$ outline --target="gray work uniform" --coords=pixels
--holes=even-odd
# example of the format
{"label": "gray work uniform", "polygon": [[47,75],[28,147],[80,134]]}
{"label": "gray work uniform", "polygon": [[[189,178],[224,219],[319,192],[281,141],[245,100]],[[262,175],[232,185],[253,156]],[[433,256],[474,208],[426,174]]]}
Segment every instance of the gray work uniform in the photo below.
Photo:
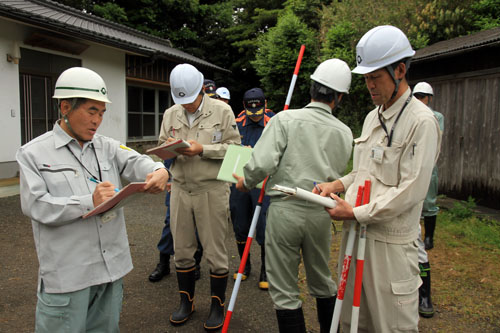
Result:
{"label": "gray work uniform", "polygon": [[269,290],[276,309],[296,309],[302,307],[297,282],[300,259],[302,254],[310,292],[313,297],[324,298],[333,296],[337,291],[328,266],[331,238],[331,218],[322,206],[302,201],[291,200],[283,201],[282,193],[270,189],[276,184],[312,190],[314,183],[332,181],[340,177],[345,169],[350,157],[352,148],[352,134],[349,128],[332,115],[330,107],[324,103],[312,102],[302,109],[282,111],[271,119],[254,148],[251,160],[244,166],[245,186],[251,190],[269,174],[265,192],[270,196],[270,205],[268,210],[265,240],[266,252],[266,272],[270,285]]}
{"label": "gray work uniform", "polygon": [[[359,332],[383,332],[418,331],[418,288],[420,284],[417,248],[417,241],[419,230],[419,220],[423,201],[427,192],[432,169],[438,157],[441,138],[438,123],[429,108],[415,98],[410,96],[410,88],[391,107],[383,111],[381,117],[389,133],[397,116],[407,100],[409,101],[394,129],[391,147],[388,146],[388,135],[383,129],[378,117],[378,108],[370,112],[365,119],[361,136],[355,140],[353,167],[352,172],[340,179],[346,190],[346,200],[354,207],[358,187],[364,184],[365,180],[371,180],[370,203],[353,209],[354,214],[358,222],[367,224],[366,244],[363,283],[359,319]],[[350,324],[355,272],[355,265],[351,265],[342,311],[341,320],[344,331],[350,331]],[[350,223],[345,221],[343,238],[339,258],[343,260],[347,239],[346,235]],[[357,254],[357,236],[353,253],[353,259]],[[339,266],[339,275],[343,267]]]}
{"label": "gray work uniform", "polygon": [[99,177],[99,168],[103,181],[107,180],[121,188],[120,176],[130,181],[144,181],[147,174],[165,166],[160,163],[154,163],[150,157],[142,155],[112,139],[96,134],[92,140],[84,144],[83,148],[56,123],[53,129],[22,146],[15,155],[20,167],[20,182],[21,204],[23,213],[31,218],[35,244],[39,262],[38,287],[39,292],[58,294],[75,292],[89,287],[118,281],[133,269],[122,208],[115,210],[115,215],[108,215],[106,221],[99,215],[84,220],[80,217],[94,208],[92,196],[96,186],[88,177]]}
{"label": "gray work uniform", "polygon": [[[438,214],[439,210],[436,204],[437,195],[438,191],[438,169],[436,164],[432,171],[431,179],[428,191],[425,199],[423,205],[422,216],[434,216]],[[436,111],[432,110],[436,119],[437,119],[441,133],[443,132],[444,128],[444,116],[440,113]]]}
{"label": "gray work uniform", "polygon": [[197,248],[196,229],[204,251],[204,255],[207,260],[212,273],[221,274],[228,272],[228,257],[225,243],[229,219],[229,183],[217,180],[216,178],[229,144],[240,144],[240,136],[236,126],[235,118],[231,107],[226,103],[204,96],[201,109],[197,111],[196,116],[191,126],[188,120],[185,109],[180,105],[175,105],[165,111],[159,137],[160,143],[165,142],[170,137],[187,140],[194,140],[203,145],[203,153],[199,156],[188,156],[180,155],[176,157],[171,167],[173,178],[171,193],[171,228],[174,241],[175,263],[177,268],[188,268],[195,265],[194,254]]}

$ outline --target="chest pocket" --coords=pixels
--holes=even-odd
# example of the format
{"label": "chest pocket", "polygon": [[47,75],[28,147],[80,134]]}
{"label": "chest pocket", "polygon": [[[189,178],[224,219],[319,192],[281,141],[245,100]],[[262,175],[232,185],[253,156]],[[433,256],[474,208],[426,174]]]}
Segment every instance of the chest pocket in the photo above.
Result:
{"label": "chest pocket", "polygon": [[[372,173],[379,181],[388,186],[395,186],[399,183],[400,177],[400,160],[403,149],[401,145],[394,144],[390,147],[384,146],[376,146],[371,148],[370,155],[370,169]],[[381,152],[382,156],[379,156]]]}
{"label": "chest pocket", "polygon": [[370,136],[366,135],[361,137],[354,139],[354,145],[355,145],[353,153],[353,165],[357,165],[358,166],[358,170],[362,169],[366,169],[368,166],[368,162],[370,162],[366,159],[366,155],[367,157],[369,153],[369,148],[367,144],[367,141],[369,137]]}
{"label": "chest pocket", "polygon": [[197,139],[196,141],[200,142],[202,144],[212,144],[221,143],[223,138],[223,133],[221,129],[221,125],[220,122],[204,122],[198,126]]}
{"label": "chest pocket", "polygon": [[37,166],[40,173],[45,180],[49,193],[54,196],[68,196],[68,197],[77,193],[72,187],[78,183],[79,178],[83,177],[78,167],[74,165],[68,164],[52,164],[50,165],[42,164]]}

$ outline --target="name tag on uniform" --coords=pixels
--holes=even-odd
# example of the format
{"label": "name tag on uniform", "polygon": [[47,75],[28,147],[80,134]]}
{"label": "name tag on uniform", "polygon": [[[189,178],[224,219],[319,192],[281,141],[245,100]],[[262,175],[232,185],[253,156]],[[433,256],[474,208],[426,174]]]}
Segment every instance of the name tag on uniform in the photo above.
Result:
{"label": "name tag on uniform", "polygon": [[212,143],[217,143],[221,142],[222,138],[222,132],[220,131],[215,131],[212,137]]}
{"label": "name tag on uniform", "polygon": [[379,164],[381,164],[383,159],[384,154],[384,150],[383,147],[372,147],[371,150],[371,159],[375,162]]}

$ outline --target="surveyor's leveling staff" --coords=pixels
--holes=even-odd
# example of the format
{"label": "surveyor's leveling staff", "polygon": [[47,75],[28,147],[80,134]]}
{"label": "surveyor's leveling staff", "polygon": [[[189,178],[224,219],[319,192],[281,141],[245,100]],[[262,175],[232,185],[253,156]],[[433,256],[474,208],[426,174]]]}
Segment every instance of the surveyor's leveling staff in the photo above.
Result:
{"label": "surveyor's leveling staff", "polygon": [[288,110],[291,100],[294,88],[298,75],[302,59],[305,49],[305,45],[301,45],[301,46],[296,64],[292,79],[287,96],[285,104],[284,110]]}
{"label": "surveyor's leveling staff", "polygon": [[[359,312],[360,308],[360,303],[362,288],[362,282],[364,263],[365,255],[366,233],[367,224],[361,223],[359,237],[357,253],[356,272],[355,278],[353,302],[351,318],[351,333],[357,333],[358,331]],[[370,199],[371,181],[366,179],[364,187],[363,200],[363,205],[369,203]]]}
{"label": "surveyor's leveling staff", "polygon": [[243,253],[238,271],[237,278],[234,285],[229,304],[227,312],[225,318],[222,330],[223,333],[226,333],[232,316],[233,311],[243,274],[246,264],[252,241],[255,235],[257,223],[260,216],[261,208],[263,200],[265,193],[265,187],[267,180],[267,176],[263,183],[258,200],[254,213],[248,235],[245,247]]}
{"label": "surveyor's leveling staff", "polygon": [[[344,258],[340,282],[338,288],[337,296],[330,330],[331,333],[337,333],[340,317],[341,310],[345,292],[346,285],[351,263],[355,236],[356,232],[355,231],[356,221],[352,221],[348,233],[348,238]],[[356,200],[355,207],[361,206],[363,197],[364,187],[359,185]]]}

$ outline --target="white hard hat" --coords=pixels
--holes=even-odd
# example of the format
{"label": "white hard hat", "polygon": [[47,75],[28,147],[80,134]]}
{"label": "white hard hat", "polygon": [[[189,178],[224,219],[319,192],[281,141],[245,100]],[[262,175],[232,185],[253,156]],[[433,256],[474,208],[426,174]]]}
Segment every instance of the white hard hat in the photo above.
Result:
{"label": "white hard hat", "polygon": [[416,84],[413,90],[413,94],[420,93],[434,96],[432,86],[426,82],[420,82]]}
{"label": "white hard hat", "polygon": [[66,70],[59,76],[56,82],[53,98],[59,99],[72,98],[86,98],[107,103],[112,103],[108,98],[108,94],[105,83],[101,76],[95,72],[87,68],[79,67],[74,67]]}
{"label": "white hard hat", "polygon": [[351,72],[349,66],[343,61],[339,59],[328,59],[317,66],[316,70],[314,72],[310,77],[313,80],[338,92],[345,93],[349,93],[349,90],[351,82]]}
{"label": "white hard hat", "polygon": [[359,74],[366,74],[385,67],[405,58],[412,57],[415,53],[410,44],[405,34],[399,29],[393,26],[387,25],[383,26],[378,26],[365,33],[356,46],[357,60],[357,67],[351,72]]}
{"label": "white hard hat", "polygon": [[198,71],[195,67],[189,64],[178,64],[172,71],[170,75],[171,94],[173,99],[176,104],[189,104],[195,101],[201,90],[203,85],[204,77],[202,73]]}
{"label": "white hard hat", "polygon": [[230,94],[229,90],[225,87],[221,87],[216,90],[216,94],[221,98],[225,99],[230,100]]}

